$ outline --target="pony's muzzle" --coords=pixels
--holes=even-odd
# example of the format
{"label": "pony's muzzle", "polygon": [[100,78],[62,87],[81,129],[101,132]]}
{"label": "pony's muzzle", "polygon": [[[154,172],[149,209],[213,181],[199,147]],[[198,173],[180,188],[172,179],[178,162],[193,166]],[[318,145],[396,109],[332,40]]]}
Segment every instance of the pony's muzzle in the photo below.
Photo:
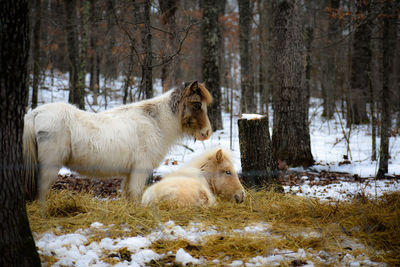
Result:
{"label": "pony's muzzle", "polygon": [[211,134],[211,130],[207,129],[208,130],[204,130],[200,132],[197,134],[196,135],[196,139],[202,141],[207,140],[209,138]]}
{"label": "pony's muzzle", "polygon": [[234,196],[236,203],[242,203],[244,200],[245,196],[244,191],[241,191],[241,192],[234,195]]}

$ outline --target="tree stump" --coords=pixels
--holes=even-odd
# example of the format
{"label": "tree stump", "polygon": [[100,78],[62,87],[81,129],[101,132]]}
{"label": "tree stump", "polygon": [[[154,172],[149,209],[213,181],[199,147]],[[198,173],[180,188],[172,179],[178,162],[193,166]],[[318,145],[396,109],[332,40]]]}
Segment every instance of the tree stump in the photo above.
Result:
{"label": "tree stump", "polygon": [[265,116],[249,117],[251,116],[245,116],[238,120],[240,149],[242,173],[242,178],[245,185],[251,188],[258,189],[273,186],[276,191],[282,192],[283,190],[279,180],[276,160],[273,158],[271,141],[268,124],[268,118]]}

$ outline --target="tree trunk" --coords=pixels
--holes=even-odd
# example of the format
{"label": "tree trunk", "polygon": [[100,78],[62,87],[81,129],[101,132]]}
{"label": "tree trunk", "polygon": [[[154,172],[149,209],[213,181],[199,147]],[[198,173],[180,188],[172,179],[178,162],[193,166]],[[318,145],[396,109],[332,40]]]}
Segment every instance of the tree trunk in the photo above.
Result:
{"label": "tree trunk", "polygon": [[142,63],[142,69],[141,90],[144,94],[144,99],[148,99],[153,97],[152,74],[152,38],[150,24],[150,16],[151,0],[145,0],[143,4],[144,6],[144,24],[141,30],[143,50],[145,54],[144,59]]}
{"label": "tree trunk", "polygon": [[361,19],[355,30],[353,42],[353,50],[351,62],[351,67],[350,90],[347,114],[347,121],[348,127],[352,124],[359,124],[368,123],[369,121],[367,114],[366,106],[368,91],[368,66],[370,61],[371,55],[370,43],[371,39],[371,24],[370,12],[371,0],[366,1],[362,0],[357,0],[357,14],[361,14],[365,16],[365,19]]}
{"label": "tree trunk", "polygon": [[35,22],[33,30],[33,73],[32,96],[32,109],[36,108],[38,103],[38,97],[40,69],[40,45],[41,23],[41,0],[35,0],[35,5],[34,16]]}
{"label": "tree trunk", "polygon": [[289,165],[296,166],[309,166],[313,164],[313,158],[311,153],[310,138],[307,114],[308,101],[305,89],[304,80],[303,41],[301,33],[301,23],[299,17],[299,12],[294,0],[281,1],[275,0],[272,3],[273,16],[272,60],[273,64],[274,76],[278,86],[274,90],[273,100],[274,114],[273,134],[272,139],[274,158],[284,161]]}
{"label": "tree trunk", "polygon": [[395,89],[394,92],[396,92],[397,96],[397,111],[398,111],[396,120],[396,124],[397,134],[400,135],[400,37],[400,23],[398,23],[397,26],[397,41],[396,48],[395,71],[396,75],[395,86],[394,84]]}
{"label": "tree trunk", "polygon": [[98,105],[98,99],[97,99],[99,87],[99,74],[97,74],[97,70],[99,67],[100,61],[98,61],[99,55],[99,50],[97,46],[98,36],[98,27],[96,7],[94,1],[90,1],[90,26],[89,30],[90,46],[89,60],[90,68],[90,82],[89,89],[92,93],[93,99],[93,105]]}
{"label": "tree trunk", "polygon": [[220,37],[219,40],[219,58],[220,80],[220,85],[221,87],[225,87],[225,102],[228,106],[229,104],[227,85],[227,79],[228,71],[225,55],[225,48],[224,33],[225,29],[222,27],[225,25],[221,24],[221,20],[222,21],[226,11],[226,6],[227,0],[219,0],[221,1],[217,1],[218,5],[218,24]]}
{"label": "tree trunk", "polygon": [[308,119],[309,111],[309,101],[311,94],[311,88],[310,83],[311,79],[312,61],[312,44],[314,37],[314,29],[311,25],[306,27],[306,38],[305,42],[306,54],[305,78],[305,98],[306,98],[305,102],[305,106],[304,108],[306,112],[306,116]]}
{"label": "tree trunk", "polygon": [[252,113],[256,112],[256,106],[254,102],[254,89],[252,85],[251,79],[250,66],[250,39],[251,23],[251,19],[250,0],[238,0],[239,10],[239,41],[240,63],[241,87],[241,109],[242,113]]}
{"label": "tree trunk", "polygon": [[383,82],[381,98],[382,121],[379,167],[377,175],[377,178],[384,178],[386,173],[388,172],[389,146],[389,140],[391,129],[391,118],[390,114],[391,110],[390,106],[391,100],[391,90],[393,86],[393,75],[396,41],[397,34],[396,29],[397,10],[394,5],[393,1],[385,1],[383,11],[383,37],[382,41],[383,57],[383,65],[382,82]]}
{"label": "tree trunk", "polygon": [[[333,117],[335,109],[335,79],[336,81],[335,74],[335,55],[336,53],[334,44],[337,40],[338,30],[337,26],[338,20],[337,18],[329,18],[328,31],[328,43],[329,47],[326,52],[326,62],[324,68],[326,69],[322,72],[324,73],[323,82],[323,104],[323,111],[322,116],[328,119],[334,118]],[[334,9],[338,9],[340,5],[340,0],[330,0],[330,8]]]}
{"label": "tree trunk", "polygon": [[[159,0],[160,9],[162,13],[161,18],[162,23],[167,25],[167,29],[168,33],[165,33],[165,55],[168,56],[178,49],[178,34],[177,30],[176,17],[175,15],[178,8],[177,5],[177,0]],[[172,59],[168,62],[163,65],[161,71],[163,93],[179,84],[177,74],[178,76],[177,70],[179,63],[178,55]]]}
{"label": "tree trunk", "polygon": [[101,57],[100,53],[96,48],[96,57],[95,72],[95,76],[96,82],[93,93],[93,101],[97,106],[98,100],[97,102],[99,91],[100,93],[100,78],[101,68],[100,70],[101,64]]}
{"label": "tree trunk", "polygon": [[23,183],[23,171],[22,138],[25,112],[27,106],[29,93],[27,64],[29,49],[29,29],[28,2],[23,0],[7,1],[2,0],[0,12],[0,116],[0,162],[0,201],[1,205],[0,214],[0,266],[17,266],[41,266],[40,261],[30,229],[25,206]]}
{"label": "tree trunk", "polygon": [[105,77],[109,80],[115,79],[118,77],[117,66],[118,63],[114,54],[113,55],[113,51],[116,46],[116,41],[118,37],[115,33],[114,27],[116,23],[115,18],[112,14],[115,12],[115,0],[107,0],[106,3],[107,14],[108,14],[106,21],[107,25],[107,36],[108,36],[106,44],[105,50],[102,56],[104,57],[105,61],[105,66],[102,72]]}
{"label": "tree trunk", "polygon": [[78,107],[83,110],[85,110],[85,87],[86,67],[86,63],[88,43],[88,30],[89,8],[89,4],[90,4],[88,0],[83,1],[83,14],[81,20],[82,30],[80,48],[81,46],[80,61],[80,62],[78,74],[78,83],[77,88],[79,96],[79,100]]}
{"label": "tree trunk", "polygon": [[220,70],[219,66],[221,34],[218,22],[219,9],[213,0],[204,0],[204,10],[202,36],[203,40],[203,60],[202,64],[203,76],[206,86],[213,96],[213,102],[209,108],[208,113],[213,130],[223,129],[221,113],[221,99],[220,76]]}
{"label": "tree trunk", "polygon": [[[370,106],[371,128],[371,158],[372,162],[377,160],[376,141],[376,134],[377,122],[375,106],[376,102],[375,95],[375,91],[380,91],[379,90],[375,90],[372,76],[373,74],[372,69],[373,71],[373,59],[372,56],[369,64],[368,75],[368,81],[370,101]],[[374,51],[374,42],[372,42],[371,45],[372,51]]]}
{"label": "tree trunk", "polygon": [[[131,43],[131,48],[127,70],[125,70],[124,92],[123,99],[123,104],[126,104],[129,96],[130,94],[131,89],[130,89],[133,84],[134,80],[133,74],[134,62],[134,52],[135,54],[134,47],[134,43]],[[134,40],[131,40],[131,42],[134,42]],[[131,98],[130,101],[132,101]]]}
{"label": "tree trunk", "polygon": [[269,101],[267,94],[266,79],[266,71],[265,64],[266,66],[265,57],[265,44],[267,41],[265,27],[266,29],[265,14],[266,10],[262,0],[257,0],[257,4],[259,16],[258,35],[258,46],[259,54],[258,69],[259,67],[258,76],[258,81],[259,101],[259,105],[260,109],[259,110],[260,114],[266,114],[267,119],[269,117],[269,113],[268,109]]}
{"label": "tree trunk", "polygon": [[247,186],[254,188],[260,188],[273,185],[279,191],[283,191],[278,176],[276,161],[272,154],[272,149],[268,125],[268,117],[264,116],[259,119],[249,119],[243,118],[238,120],[239,136],[242,172],[242,179]]}
{"label": "tree trunk", "polygon": [[65,6],[66,24],[66,41],[68,50],[70,75],[69,80],[69,88],[70,92],[69,97],[69,102],[73,104],[79,105],[80,97],[77,84],[78,84],[79,55],[78,48],[77,33],[76,29],[77,25],[76,12],[76,0],[69,1],[64,1]]}

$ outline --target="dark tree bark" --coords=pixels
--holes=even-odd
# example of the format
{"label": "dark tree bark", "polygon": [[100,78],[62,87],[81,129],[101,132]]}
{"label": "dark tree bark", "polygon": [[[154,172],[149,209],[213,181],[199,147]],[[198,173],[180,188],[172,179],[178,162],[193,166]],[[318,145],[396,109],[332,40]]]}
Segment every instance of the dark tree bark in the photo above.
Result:
{"label": "dark tree bark", "polygon": [[254,89],[252,85],[250,62],[250,41],[251,21],[252,13],[250,7],[250,0],[238,0],[239,10],[239,41],[240,63],[241,85],[241,109],[242,113],[252,113],[256,112],[256,106],[254,102]]}
{"label": "dark tree bark", "polygon": [[[133,95],[130,92],[133,82],[134,77],[133,77],[134,59],[135,50],[134,49],[134,43],[132,43],[136,40],[131,40],[131,51],[130,53],[128,66],[126,70],[125,69],[125,73],[124,88],[123,86],[124,91],[123,100],[123,104],[126,104],[128,100],[129,95]],[[129,99],[130,101],[128,102],[132,102],[133,100],[134,99]]]}
{"label": "dark tree bark", "polygon": [[143,2],[144,8],[144,24],[141,30],[143,50],[145,54],[144,59],[142,63],[142,69],[141,90],[144,94],[144,99],[148,99],[153,97],[152,72],[152,38],[150,24],[150,16],[151,0],[146,0]]}
{"label": "dark tree bark", "polygon": [[257,6],[259,15],[258,36],[259,40],[258,41],[259,60],[258,65],[259,63],[258,80],[259,102],[260,111],[259,109],[260,114],[266,114],[266,117],[269,117],[269,113],[268,108],[269,102],[266,83],[266,68],[265,55],[266,50],[265,43],[267,42],[266,33],[266,28],[265,15],[266,9],[262,0],[257,0]]}
{"label": "dark tree bark", "polygon": [[[105,50],[103,54],[105,61],[105,66],[102,72],[107,80],[116,79],[118,76],[118,70],[117,65],[118,63],[115,56],[113,55],[113,51],[116,45],[116,40],[119,36],[116,36],[115,25],[116,25],[115,18],[112,14],[115,12],[115,0],[106,0],[107,18],[106,22],[107,24],[107,32],[106,34],[108,38],[107,39]],[[106,83],[105,86],[105,92],[106,90]]]}
{"label": "dark tree bark", "polygon": [[41,24],[41,0],[35,0],[34,5],[34,17],[35,23],[33,29],[33,73],[32,96],[32,109],[36,108],[38,103],[38,97],[40,69],[40,46]]}
{"label": "dark tree bark", "polygon": [[312,63],[312,44],[314,37],[314,28],[310,25],[311,26],[307,26],[305,30],[306,32],[305,36],[306,36],[305,40],[306,56],[305,77],[305,105],[304,109],[306,110],[306,116],[308,119],[309,109],[309,101],[311,94],[311,88],[310,83],[311,79]]}
{"label": "dark tree bark", "polygon": [[98,98],[99,82],[99,74],[97,74],[97,69],[99,68],[98,63],[98,58],[100,58],[98,48],[96,45],[97,41],[97,32],[96,32],[98,25],[96,21],[97,12],[96,11],[95,5],[92,0],[90,3],[90,28],[89,32],[90,40],[90,51],[89,55],[90,75],[90,83],[89,88],[92,93],[93,91],[93,105],[98,105],[98,101],[97,96]]}
{"label": "dark tree bark", "polygon": [[394,1],[384,1],[383,6],[383,37],[382,41],[383,57],[383,66],[382,81],[383,83],[381,96],[382,114],[381,139],[380,150],[379,167],[377,175],[377,178],[384,178],[386,173],[388,172],[389,146],[389,140],[391,129],[391,104],[391,91],[393,84],[393,73],[397,34],[396,30],[397,10],[395,7]]}
{"label": "dark tree bark", "polygon": [[273,154],[277,160],[286,161],[287,165],[298,166],[309,166],[313,164],[313,158],[311,153],[310,138],[307,114],[308,101],[305,89],[304,80],[304,64],[303,60],[304,42],[301,33],[301,22],[299,16],[299,11],[295,5],[295,0],[290,0],[282,1],[274,0],[272,3],[273,16],[272,29],[272,49],[271,54],[274,73],[273,77],[277,84],[273,94],[274,121],[272,141],[273,147]]}
{"label": "dark tree bark", "polygon": [[359,124],[368,123],[369,121],[367,114],[366,106],[368,91],[368,67],[371,56],[370,41],[371,43],[371,25],[370,27],[371,18],[370,9],[372,0],[357,0],[357,14],[361,14],[366,17],[360,20],[355,30],[353,42],[353,49],[351,63],[350,92],[347,107],[348,105],[347,114],[347,123],[348,127],[352,124]]}
{"label": "dark tree bark", "polygon": [[209,108],[208,113],[213,130],[223,129],[221,113],[221,99],[220,76],[220,66],[219,68],[221,34],[218,22],[219,9],[214,0],[205,0],[204,3],[203,27],[202,31],[203,51],[203,60],[202,64],[203,76],[206,86],[213,96],[213,102]]}
{"label": "dark tree bark", "polygon": [[[162,23],[167,26],[168,33],[165,33],[165,56],[171,55],[171,54],[178,49],[178,37],[176,19],[176,13],[178,6],[177,0],[159,0],[160,8],[162,13],[161,18]],[[177,55],[168,62],[162,65],[161,72],[161,78],[162,82],[163,92],[165,92],[179,84],[178,77],[179,60],[179,56]]]}
{"label": "dark tree bark", "polygon": [[77,25],[76,4],[76,0],[73,0],[64,2],[65,8],[66,23],[65,27],[66,31],[66,39],[69,61],[69,77],[69,88],[70,92],[69,97],[69,103],[79,105],[81,96],[78,87],[78,78],[79,60],[79,56],[77,35],[77,31],[76,29]]}
{"label": "dark tree bark", "polygon": [[[225,31],[224,26],[221,22],[223,21],[223,17],[225,16],[227,0],[219,0],[221,1],[217,1],[218,7],[218,22],[220,38],[219,39],[219,58],[220,78],[220,82],[221,88],[223,85],[226,89],[228,86],[227,77],[229,70],[227,66],[225,55],[225,44],[223,32]],[[226,102],[227,105],[229,105],[228,94],[228,90],[225,90]]]}
{"label": "dark tree bark", "polygon": [[[324,74],[323,81],[322,91],[323,97],[323,111],[322,116],[328,119],[332,119],[335,109],[335,86],[336,82],[335,73],[335,65],[336,47],[334,44],[337,40],[338,33],[338,29],[337,25],[339,20],[335,18],[329,18],[328,29],[328,44],[329,46],[326,52],[326,60],[323,73]],[[334,9],[338,9],[340,5],[340,0],[330,0],[330,8]]]}
{"label": "dark tree bark", "polygon": [[80,49],[81,47],[78,75],[77,91],[80,96],[79,99],[78,107],[83,110],[85,109],[85,103],[84,99],[85,93],[85,85],[86,67],[86,63],[88,44],[88,40],[89,6],[89,2],[90,1],[86,0],[82,2],[83,8],[83,13],[81,19],[82,31],[80,41]]}
{"label": "dark tree bark", "polygon": [[242,179],[247,186],[254,188],[262,188],[266,186],[268,187],[273,185],[277,191],[283,191],[278,176],[277,165],[272,153],[272,146],[269,132],[268,121],[268,117],[264,116],[259,119],[238,119],[239,137],[242,172]]}
{"label": "dark tree bark", "polygon": [[41,266],[40,261],[30,229],[25,206],[23,183],[23,174],[22,137],[25,111],[27,106],[29,94],[27,64],[29,49],[29,35],[28,2],[23,0],[8,1],[2,0],[0,12],[0,125],[0,167],[0,201],[1,205],[0,214],[0,266]]}

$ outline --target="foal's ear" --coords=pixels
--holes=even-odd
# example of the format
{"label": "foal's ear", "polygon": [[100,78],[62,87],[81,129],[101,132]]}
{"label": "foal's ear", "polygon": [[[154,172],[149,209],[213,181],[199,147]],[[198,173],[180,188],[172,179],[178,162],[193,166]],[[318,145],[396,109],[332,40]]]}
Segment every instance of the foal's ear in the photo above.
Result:
{"label": "foal's ear", "polygon": [[217,163],[221,163],[222,161],[222,149],[219,149],[216,153],[216,157]]}

